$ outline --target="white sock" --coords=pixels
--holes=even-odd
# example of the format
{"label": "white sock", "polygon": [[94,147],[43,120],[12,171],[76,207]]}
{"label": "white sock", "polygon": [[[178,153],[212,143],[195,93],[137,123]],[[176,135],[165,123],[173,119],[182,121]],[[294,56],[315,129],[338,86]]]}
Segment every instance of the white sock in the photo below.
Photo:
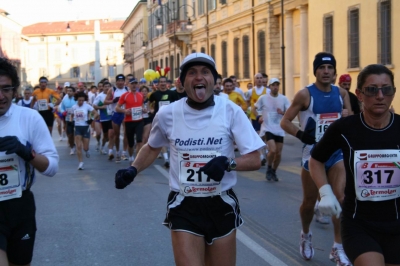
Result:
{"label": "white sock", "polygon": [[163,153],[164,161],[168,161],[168,153]]}
{"label": "white sock", "polygon": [[310,230],[309,233],[305,234],[302,229],[301,233],[304,237],[304,238],[308,239],[312,236],[312,232]]}
{"label": "white sock", "polygon": [[343,245],[340,243],[334,242],[333,247],[339,249],[343,249]]}

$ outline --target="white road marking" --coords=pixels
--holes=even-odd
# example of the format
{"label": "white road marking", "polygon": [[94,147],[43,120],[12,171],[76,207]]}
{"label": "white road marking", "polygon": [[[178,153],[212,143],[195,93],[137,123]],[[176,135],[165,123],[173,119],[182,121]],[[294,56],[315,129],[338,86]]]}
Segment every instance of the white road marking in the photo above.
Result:
{"label": "white road marking", "polygon": [[[268,264],[276,266],[289,266],[286,264],[271,253],[266,250],[244,233],[240,230],[238,229],[236,234],[236,238],[256,254],[262,259],[268,263]],[[154,165],[154,166],[164,177],[168,179],[169,178],[169,174],[167,170],[165,170],[162,166],[158,165]]]}

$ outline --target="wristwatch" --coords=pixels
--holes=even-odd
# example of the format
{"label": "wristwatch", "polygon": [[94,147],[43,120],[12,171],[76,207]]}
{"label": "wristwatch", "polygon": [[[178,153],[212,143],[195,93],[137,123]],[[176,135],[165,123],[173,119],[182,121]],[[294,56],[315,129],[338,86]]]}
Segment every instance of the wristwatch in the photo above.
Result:
{"label": "wristwatch", "polygon": [[30,154],[30,158],[29,158],[28,162],[32,161],[36,156],[36,154],[35,150],[32,149]]}
{"label": "wristwatch", "polygon": [[236,170],[237,165],[235,160],[233,159],[235,158],[228,158],[228,167],[226,171],[229,172],[233,170]]}

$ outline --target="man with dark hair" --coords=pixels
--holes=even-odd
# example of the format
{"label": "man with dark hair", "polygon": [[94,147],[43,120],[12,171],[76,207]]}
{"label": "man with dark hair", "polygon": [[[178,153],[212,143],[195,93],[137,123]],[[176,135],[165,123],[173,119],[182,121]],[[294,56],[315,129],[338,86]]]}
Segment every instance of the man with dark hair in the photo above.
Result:
{"label": "man with dark hair", "polygon": [[75,125],[72,117],[73,113],[72,107],[76,104],[74,97],[75,92],[75,88],[71,87],[67,87],[67,93],[64,97],[60,105],[60,112],[62,112],[64,117],[65,117],[66,126],[66,130],[68,141],[68,143],[70,147],[70,155],[74,155],[76,150],[75,146],[74,135]]}
{"label": "man with dark hair", "polygon": [[[116,106],[119,100],[121,95],[128,91],[128,88],[124,86],[125,84],[125,77],[122,73],[116,76],[116,87],[113,87],[108,91],[106,100],[105,100],[104,104],[111,105],[112,115],[112,125],[114,133],[114,140],[116,151],[116,158],[115,163],[121,163],[120,142],[120,131],[121,125],[124,119],[124,114],[116,112]],[[113,160],[114,156],[113,154],[109,154],[109,160]]]}
{"label": "man with dark hair", "polygon": [[[32,109],[37,102],[37,107],[40,114],[43,118],[49,130],[50,134],[52,134],[52,130],[54,122],[54,116],[53,112],[54,106],[60,105],[61,99],[59,94],[53,90],[47,87],[48,79],[45,77],[40,77],[39,80],[40,86],[40,90],[35,90],[32,94],[33,98],[31,104]],[[52,97],[58,100],[53,104],[51,101]]]}
{"label": "man with dark hair", "polygon": [[[347,91],[332,84],[332,80],[336,72],[336,62],[335,58],[332,54],[323,52],[316,55],[313,64],[314,73],[316,80],[314,83],[299,91],[294,97],[292,104],[285,113],[281,121],[281,126],[287,133],[297,137],[300,141],[304,143],[303,153],[301,178],[303,190],[303,199],[300,211],[302,226],[301,234],[300,251],[301,256],[306,260],[311,260],[314,254],[314,249],[312,245],[312,233],[310,229],[310,225],[314,215],[314,208],[318,195],[318,190],[309,172],[309,161],[311,157],[310,153],[314,146],[322,137],[329,125],[341,117],[343,108],[348,109],[348,114],[352,114],[350,103]],[[345,181],[345,171],[343,161],[343,155],[341,150],[337,150],[324,165],[327,172],[329,181],[339,202],[343,200]],[[351,265],[343,249],[340,231],[340,222],[339,217],[332,217],[332,221],[334,225],[334,243],[329,258],[339,265]],[[291,122],[299,113],[301,128]]]}
{"label": "man with dark hair", "polygon": [[0,164],[2,185],[6,182],[7,186],[0,186],[0,265],[30,265],[32,258],[36,232],[35,209],[35,203],[33,194],[30,190],[36,178],[35,169],[47,176],[54,176],[58,170],[58,155],[46,125],[41,116],[34,110],[12,104],[12,100],[17,93],[20,83],[16,68],[6,58],[0,58]]}
{"label": "man with dark hair", "polygon": [[239,83],[237,81],[237,77],[233,75],[232,74],[229,78],[233,81],[234,91],[240,94],[243,98],[244,99],[245,99],[245,95],[243,91],[239,86]]}
{"label": "man with dark hair", "polygon": [[352,80],[350,75],[348,74],[344,74],[340,76],[338,85],[339,85],[340,88],[344,89],[348,92],[351,106],[352,110],[354,114],[358,114],[361,112],[360,107],[360,103],[356,95],[350,91],[351,86],[351,82]]}
{"label": "man with dark hair", "polygon": [[262,77],[262,85],[267,88],[268,86],[268,75],[265,73],[261,73]]}
{"label": "man with dark hair", "polygon": [[[163,224],[171,230],[172,244],[176,265],[187,265],[190,258],[190,265],[227,265],[232,266],[236,264],[236,231],[243,223],[238,199],[232,189],[237,180],[236,171],[245,171],[256,170],[260,168],[257,150],[264,145],[252,128],[244,112],[236,105],[221,97],[214,97],[213,89],[217,77],[214,60],[208,55],[201,53],[192,53],[183,60],[180,67],[180,78],[188,96],[161,108],[154,119],[148,144],[144,145],[133,164],[129,168],[119,170],[115,176],[115,184],[117,189],[123,189],[132,182],[138,173],[150,166],[157,157],[162,147],[169,145],[171,150],[171,169],[169,173],[169,180],[170,190],[166,217]],[[234,147],[234,141],[243,155],[235,159]]]}

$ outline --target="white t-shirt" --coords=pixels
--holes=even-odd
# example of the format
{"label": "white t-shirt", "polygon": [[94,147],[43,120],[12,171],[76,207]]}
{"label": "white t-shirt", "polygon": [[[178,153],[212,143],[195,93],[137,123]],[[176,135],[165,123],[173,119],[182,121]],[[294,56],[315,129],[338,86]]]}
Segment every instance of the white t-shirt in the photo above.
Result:
{"label": "white t-shirt", "polygon": [[[265,145],[254,130],[249,120],[240,107],[228,100],[222,97],[214,97],[215,105],[202,110],[196,110],[191,108],[186,102],[186,97],[161,108],[154,119],[148,143],[152,147],[157,148],[170,146],[171,150],[169,181],[170,189],[174,191],[180,191],[179,182],[179,170],[181,158],[178,158],[178,152],[187,151],[217,151],[223,156],[230,158],[235,158],[234,143],[235,142],[241,154],[247,154],[259,149]],[[221,182],[221,191],[225,191],[236,185],[236,171],[226,172]]]}
{"label": "white t-shirt", "polygon": [[88,119],[88,113],[93,111],[94,109],[92,106],[85,102],[81,105],[83,106],[80,106],[77,104],[72,107],[72,112],[73,110],[74,116],[75,126],[88,126],[87,122],[86,122]]}
{"label": "white t-shirt", "polygon": [[264,120],[261,126],[260,132],[260,136],[264,136],[265,132],[270,132],[277,136],[285,136],[285,131],[281,128],[280,123],[283,115],[277,113],[277,108],[281,109],[284,113],[289,107],[290,103],[287,97],[281,94],[276,97],[274,97],[269,94],[261,95],[255,104],[256,109],[261,111]]}
{"label": "white t-shirt", "polygon": [[220,96],[221,97],[229,100],[229,96],[225,93],[223,92],[221,92],[217,95],[214,94],[214,96]]}
{"label": "white t-shirt", "polygon": [[94,100],[96,96],[96,93],[94,93],[90,91],[88,93],[88,103],[91,105],[93,105]]}

